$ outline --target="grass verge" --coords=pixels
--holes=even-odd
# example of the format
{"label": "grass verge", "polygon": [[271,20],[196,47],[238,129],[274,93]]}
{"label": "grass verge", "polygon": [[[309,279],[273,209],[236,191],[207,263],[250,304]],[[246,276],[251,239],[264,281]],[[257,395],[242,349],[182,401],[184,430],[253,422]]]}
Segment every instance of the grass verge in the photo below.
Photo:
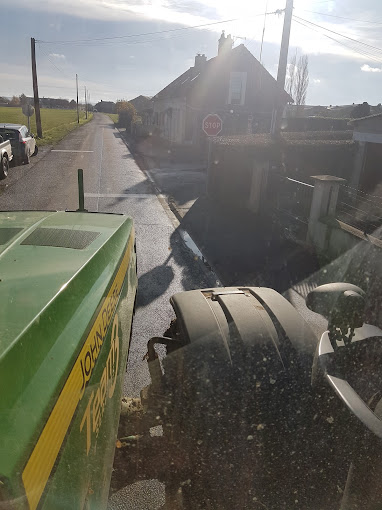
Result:
{"label": "grass verge", "polygon": [[118,123],[118,119],[119,115],[117,114],[107,114],[116,125]]}
{"label": "grass verge", "polygon": [[[92,119],[93,113],[88,113],[88,119],[85,119],[85,113],[80,111],[80,124],[77,123],[77,112],[73,110],[47,109],[41,109],[41,116],[43,135],[43,139],[37,139],[37,143],[39,147],[46,145],[55,144],[80,125],[87,123]],[[27,125],[27,119],[23,114],[21,108],[0,107],[0,124],[5,123],[13,123]],[[32,133],[36,133],[35,114],[31,119],[31,129]]]}

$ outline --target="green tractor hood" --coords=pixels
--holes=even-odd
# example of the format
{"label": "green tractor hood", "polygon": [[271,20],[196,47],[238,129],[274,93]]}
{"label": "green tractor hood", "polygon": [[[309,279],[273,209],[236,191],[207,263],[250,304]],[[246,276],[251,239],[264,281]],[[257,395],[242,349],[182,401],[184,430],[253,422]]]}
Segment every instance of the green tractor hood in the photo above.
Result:
{"label": "green tractor hood", "polygon": [[[57,501],[57,487],[71,482],[56,464],[63,455],[63,448],[75,448],[76,441],[81,443],[79,454],[88,455],[86,432],[78,427],[76,434],[83,433],[70,443],[70,430],[77,412],[81,411],[79,403],[87,391],[86,384],[98,385],[105,367],[99,365],[109,361],[106,343],[121,303],[128,298],[129,304],[119,314],[118,321],[123,320],[126,327],[127,342],[121,344],[122,357],[117,361],[126,364],[127,349],[137,283],[133,225],[131,219],[122,215],[100,214],[76,212],[1,212],[0,217],[0,500],[25,500],[25,508],[36,508],[45,499],[48,508],[60,507]],[[79,395],[71,388],[65,390],[82,353],[88,341],[92,365]],[[76,508],[83,491],[83,481],[77,492],[73,481],[76,505],[65,501],[66,508]],[[89,339],[96,326],[102,332],[95,351]],[[49,479],[55,474],[56,500],[49,500]],[[69,408],[60,398],[64,391],[71,401]],[[57,421],[46,431],[48,424],[55,412]],[[43,438],[49,433],[51,438]]]}

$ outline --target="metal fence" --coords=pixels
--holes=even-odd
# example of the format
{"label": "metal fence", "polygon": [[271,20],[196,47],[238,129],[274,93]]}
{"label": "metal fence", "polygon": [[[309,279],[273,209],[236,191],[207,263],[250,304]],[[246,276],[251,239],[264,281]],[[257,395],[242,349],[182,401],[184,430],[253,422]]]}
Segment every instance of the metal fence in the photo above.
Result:
{"label": "metal fence", "polygon": [[345,185],[341,185],[337,205],[337,219],[354,227],[366,234],[370,234],[381,238],[382,214],[382,197],[376,193],[370,194]]}
{"label": "metal fence", "polygon": [[305,241],[307,233],[310,212],[313,195],[314,186],[310,184],[288,177],[276,173],[269,175],[268,188],[268,204],[276,211],[281,222],[285,222],[291,235],[299,240]]}

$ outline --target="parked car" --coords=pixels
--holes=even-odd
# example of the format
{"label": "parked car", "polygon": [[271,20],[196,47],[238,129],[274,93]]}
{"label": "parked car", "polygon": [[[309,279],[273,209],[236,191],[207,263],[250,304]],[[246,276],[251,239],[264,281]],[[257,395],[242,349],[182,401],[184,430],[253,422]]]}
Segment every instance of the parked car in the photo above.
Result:
{"label": "parked car", "polygon": [[27,127],[25,125],[11,124],[0,124],[0,134],[4,140],[9,140],[11,144],[15,164],[29,164],[30,160],[30,157],[36,155],[38,151],[38,148],[33,134],[29,132]]}
{"label": "parked car", "polygon": [[3,137],[0,134],[0,178],[1,180],[6,178],[8,174],[9,167],[9,163],[13,160],[13,156],[11,144],[9,140],[4,141]]}

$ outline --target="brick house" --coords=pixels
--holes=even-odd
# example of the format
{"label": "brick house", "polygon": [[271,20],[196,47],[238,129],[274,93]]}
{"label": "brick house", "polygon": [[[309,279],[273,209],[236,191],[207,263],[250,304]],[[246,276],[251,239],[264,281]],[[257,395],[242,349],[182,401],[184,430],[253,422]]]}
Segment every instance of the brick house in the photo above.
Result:
{"label": "brick house", "polygon": [[[208,61],[205,55],[198,54],[195,58],[195,64],[153,97],[153,105],[152,124],[157,127],[161,137],[173,143],[200,146],[204,145],[205,137],[201,127],[203,118],[210,113],[217,113],[223,118],[223,128],[222,135],[245,134],[256,132],[269,132],[272,114],[278,91],[277,82],[243,44],[233,48],[233,41],[230,35],[225,36],[224,31],[219,40],[218,55]],[[282,99],[285,105],[293,99],[283,90]]]}

